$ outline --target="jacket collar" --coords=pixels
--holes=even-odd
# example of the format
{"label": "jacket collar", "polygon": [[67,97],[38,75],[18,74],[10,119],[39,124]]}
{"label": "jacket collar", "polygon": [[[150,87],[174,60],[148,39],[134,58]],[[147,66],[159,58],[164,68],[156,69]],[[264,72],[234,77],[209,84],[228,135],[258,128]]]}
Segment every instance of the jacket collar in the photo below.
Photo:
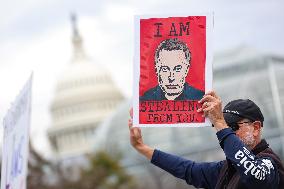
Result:
{"label": "jacket collar", "polygon": [[263,139],[260,141],[261,142],[257,144],[252,150],[253,154],[256,155],[264,150],[269,147],[269,144],[265,141],[267,140]]}

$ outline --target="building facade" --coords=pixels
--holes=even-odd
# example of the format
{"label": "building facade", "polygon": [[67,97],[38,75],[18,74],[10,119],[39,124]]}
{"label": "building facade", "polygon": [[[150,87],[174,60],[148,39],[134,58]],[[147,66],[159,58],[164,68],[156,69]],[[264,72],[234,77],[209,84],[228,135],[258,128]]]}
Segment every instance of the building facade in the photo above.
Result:
{"label": "building facade", "polygon": [[109,73],[101,64],[93,62],[86,54],[83,48],[83,41],[77,29],[75,16],[72,18],[73,26],[73,47],[74,49],[73,56],[70,63],[62,73],[56,87],[55,95],[50,108],[52,119],[52,124],[48,131],[48,136],[55,153],[59,159],[65,159],[69,157],[74,157],[93,152],[94,138],[98,125],[108,117],[116,108],[118,104],[120,104],[124,97],[116,87]]}

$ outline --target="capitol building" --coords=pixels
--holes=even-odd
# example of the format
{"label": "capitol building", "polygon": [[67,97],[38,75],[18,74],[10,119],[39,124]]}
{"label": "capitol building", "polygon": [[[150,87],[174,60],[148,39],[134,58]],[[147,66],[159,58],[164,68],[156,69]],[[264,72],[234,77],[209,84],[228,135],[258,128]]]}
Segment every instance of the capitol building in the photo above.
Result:
{"label": "capitol building", "polygon": [[72,19],[73,27],[73,56],[70,63],[62,73],[57,83],[55,94],[50,109],[52,117],[52,124],[48,131],[48,136],[52,147],[55,154],[58,159],[62,159],[79,156],[84,154],[93,152],[94,139],[94,135],[100,123],[104,121],[115,109],[120,104],[124,98],[115,85],[108,71],[100,64],[92,61],[86,54],[83,47],[83,40],[78,31],[76,24],[76,18],[74,15]]}
{"label": "capitol building", "polygon": [[[132,99],[125,99],[114,84],[108,72],[101,65],[92,62],[84,52],[81,35],[79,35],[74,19],[73,24],[73,37],[74,55],[71,62],[58,81],[55,96],[51,105],[51,112],[53,120],[52,125],[48,131],[48,135],[54,151],[58,158],[62,159],[102,150],[112,153],[119,153],[123,156],[121,162],[128,172],[133,175],[139,184],[139,188],[164,189],[181,188],[191,188],[185,182],[174,177],[154,166],[146,159],[140,155],[130,146],[128,124],[129,110],[132,105]],[[260,107],[265,117],[263,131],[263,136],[278,155],[284,160],[284,120],[283,116],[284,98],[284,56],[263,53],[245,46],[243,46],[230,50],[224,51],[214,56],[213,88],[222,99],[223,105],[232,100],[239,98],[248,98],[256,102]],[[157,149],[197,161],[216,161],[224,159],[224,154],[218,143],[214,129],[210,127],[202,128],[142,128],[144,142]]]}

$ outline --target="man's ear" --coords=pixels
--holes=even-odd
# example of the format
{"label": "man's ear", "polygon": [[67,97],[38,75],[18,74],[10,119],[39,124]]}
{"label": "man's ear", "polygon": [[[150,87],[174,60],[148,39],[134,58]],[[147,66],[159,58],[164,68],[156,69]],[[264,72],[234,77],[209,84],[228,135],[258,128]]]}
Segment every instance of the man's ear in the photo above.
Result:
{"label": "man's ear", "polygon": [[261,124],[263,124],[259,121],[254,121],[253,124],[254,130],[253,134],[254,136],[258,136],[261,130]]}

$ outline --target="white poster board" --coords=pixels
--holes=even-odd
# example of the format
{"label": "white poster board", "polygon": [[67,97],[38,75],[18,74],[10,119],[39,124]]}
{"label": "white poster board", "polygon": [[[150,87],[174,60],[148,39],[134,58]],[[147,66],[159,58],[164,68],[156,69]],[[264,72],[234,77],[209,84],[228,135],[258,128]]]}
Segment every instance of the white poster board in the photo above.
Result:
{"label": "white poster board", "polygon": [[11,106],[3,120],[4,134],[3,133],[2,161],[1,184],[1,189],[26,189],[27,169],[28,159],[29,139],[29,135],[31,108],[31,100],[32,78],[32,74],[31,76]]}

